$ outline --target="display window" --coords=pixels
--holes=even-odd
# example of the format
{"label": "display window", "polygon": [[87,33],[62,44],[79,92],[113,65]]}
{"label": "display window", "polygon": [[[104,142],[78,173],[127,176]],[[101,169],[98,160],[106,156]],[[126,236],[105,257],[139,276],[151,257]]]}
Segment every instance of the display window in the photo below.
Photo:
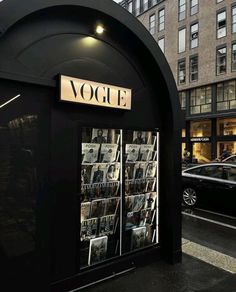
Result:
{"label": "display window", "polygon": [[158,198],[157,194],[158,186],[158,133],[150,131],[128,131],[117,129],[108,129],[82,128],[81,182],[80,199],[80,268],[87,267],[138,249],[144,248],[149,245],[158,243]]}
{"label": "display window", "polygon": [[192,158],[193,162],[200,163],[207,163],[211,161],[211,143],[206,143],[200,142],[202,143],[193,143],[192,146]]}
{"label": "display window", "polygon": [[217,122],[217,135],[220,136],[236,135],[236,118],[226,118],[224,119],[218,119]]}
{"label": "display window", "polygon": [[217,157],[221,157],[221,156],[223,152],[223,150],[226,150],[229,156],[230,155],[236,154],[236,141],[224,142],[226,141],[222,141],[217,143]]}
{"label": "display window", "polygon": [[211,135],[211,121],[209,120],[204,120],[202,121],[191,121],[190,124],[190,136],[193,137],[210,137]]}

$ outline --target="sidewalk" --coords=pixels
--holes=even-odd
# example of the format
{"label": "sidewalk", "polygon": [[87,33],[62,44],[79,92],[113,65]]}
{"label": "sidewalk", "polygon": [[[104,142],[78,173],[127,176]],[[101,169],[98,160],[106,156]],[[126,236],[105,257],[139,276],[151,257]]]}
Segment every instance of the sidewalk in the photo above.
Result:
{"label": "sidewalk", "polygon": [[170,265],[162,261],[157,262],[143,267],[138,268],[131,272],[119,277],[101,283],[83,290],[81,291],[92,292],[160,292],[236,292],[236,275],[225,271],[215,267],[193,257],[183,253],[183,257],[182,264]]}

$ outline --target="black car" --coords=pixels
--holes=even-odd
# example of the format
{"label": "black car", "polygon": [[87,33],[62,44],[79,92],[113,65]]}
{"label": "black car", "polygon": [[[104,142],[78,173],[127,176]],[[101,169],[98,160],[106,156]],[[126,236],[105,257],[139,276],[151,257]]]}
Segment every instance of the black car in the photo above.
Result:
{"label": "black car", "polygon": [[194,207],[196,206],[218,211],[232,215],[236,217],[236,163],[218,163],[214,162],[188,168],[182,171],[182,196],[183,204],[189,207]]}

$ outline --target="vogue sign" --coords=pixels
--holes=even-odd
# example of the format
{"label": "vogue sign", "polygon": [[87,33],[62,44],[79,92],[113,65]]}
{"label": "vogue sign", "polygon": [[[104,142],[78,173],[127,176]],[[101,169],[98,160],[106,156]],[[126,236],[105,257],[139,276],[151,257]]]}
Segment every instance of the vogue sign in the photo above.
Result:
{"label": "vogue sign", "polygon": [[131,109],[131,89],[123,88],[109,85],[75,78],[67,76],[61,75],[60,78],[60,100],[65,101],[86,104],[97,106],[109,107],[114,108],[129,110]]}

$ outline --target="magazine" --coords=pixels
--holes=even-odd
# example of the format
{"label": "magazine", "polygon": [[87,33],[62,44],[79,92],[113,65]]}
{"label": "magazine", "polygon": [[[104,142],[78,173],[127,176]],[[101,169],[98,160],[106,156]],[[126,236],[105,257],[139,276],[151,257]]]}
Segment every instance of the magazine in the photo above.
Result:
{"label": "magazine", "polygon": [[146,185],[146,192],[151,192],[155,191],[156,181],[155,177],[154,179],[148,179]]}
{"label": "magazine", "polygon": [[116,197],[114,198],[110,198],[106,199],[106,204],[105,215],[111,215],[116,214],[119,204],[120,200],[121,199]]}
{"label": "magazine", "polygon": [[139,226],[140,218],[140,212],[128,212],[126,216],[126,220],[125,229],[127,230],[132,229]]}
{"label": "magazine", "polygon": [[125,183],[125,196],[133,195],[134,191],[134,187],[135,185],[134,180],[126,180]]}
{"label": "magazine", "polygon": [[91,184],[97,183],[101,183],[106,182],[106,176],[108,165],[103,163],[104,164],[97,164],[93,165],[91,173]]}
{"label": "magazine", "polygon": [[151,193],[146,193],[145,196],[145,203],[144,208],[151,208],[151,210],[154,210],[155,206],[156,199],[157,195],[156,192],[149,192]]}
{"label": "magazine", "polygon": [[142,161],[147,161],[152,160],[154,146],[150,144],[151,145],[144,145],[146,144],[140,146],[140,151],[139,160]]}
{"label": "magazine", "polygon": [[135,196],[126,196],[125,199],[125,209],[127,213],[131,212],[133,211],[134,199]]}
{"label": "magazine", "polygon": [[141,179],[145,177],[146,163],[135,163],[134,168],[134,177],[135,181],[137,179]]}
{"label": "magazine", "polygon": [[129,162],[133,162],[137,161],[139,157],[139,153],[140,145],[128,144],[127,143],[125,149],[127,157],[126,161]]}
{"label": "magazine", "polygon": [[98,223],[98,218],[90,218],[92,219],[83,220],[85,221],[81,222],[81,231],[80,233],[81,241],[88,239],[95,238],[97,233]]}
{"label": "magazine", "polygon": [[132,163],[126,163],[125,166],[125,180],[130,180],[134,178],[134,164]]}
{"label": "magazine", "polygon": [[134,131],[133,134],[133,144],[151,144],[152,142],[152,132],[150,131]]}
{"label": "magazine", "polygon": [[146,232],[146,227],[144,226],[142,227],[140,227],[132,229],[131,244],[131,250],[133,250],[144,247],[145,246]]}
{"label": "magazine", "polygon": [[136,195],[134,196],[133,207],[132,211],[134,212],[138,212],[139,211],[143,208],[145,201],[145,195],[143,194],[139,194],[141,195]]}
{"label": "magazine", "polygon": [[91,204],[91,212],[90,216],[91,218],[94,217],[100,217],[104,216],[105,212],[106,203],[106,199],[100,199],[96,200],[93,200]]}
{"label": "magazine", "polygon": [[152,212],[151,208],[146,208],[148,209],[142,209],[140,213],[140,219],[139,226],[145,226],[146,223],[149,223],[149,220],[151,223],[152,217]]}
{"label": "magazine", "polygon": [[105,163],[111,163],[115,161],[116,161],[118,145],[116,144],[103,144],[101,145],[100,158],[100,162]]}
{"label": "magazine", "polygon": [[148,245],[152,243],[153,235],[154,231],[153,233],[153,226],[150,224],[146,224],[146,231],[145,244]]}
{"label": "magazine", "polygon": [[106,187],[105,189],[104,196],[109,198],[110,197],[116,197],[118,195],[119,187],[120,183],[118,181],[116,182],[110,182],[106,183]]}
{"label": "magazine", "polygon": [[107,182],[114,181],[118,181],[119,179],[120,167],[120,163],[116,163],[108,165],[108,167],[106,175],[106,180]]}
{"label": "magazine", "polygon": [[107,247],[108,238],[107,236],[103,236],[101,237],[100,237],[93,239],[90,240],[89,251],[88,265],[90,265],[95,264],[102,261],[106,259]]}
{"label": "magazine", "polygon": [[94,163],[98,161],[99,148],[101,146],[97,144],[88,143],[82,143],[82,163]]}
{"label": "magazine", "polygon": [[81,168],[81,184],[89,184],[91,179],[91,177],[92,165],[82,165]]}
{"label": "magazine", "polygon": [[147,186],[147,180],[145,179],[135,179],[134,184],[133,193],[138,194],[140,194],[146,192]]}
{"label": "magazine", "polygon": [[107,215],[109,216],[104,216],[100,218],[99,232],[99,236],[108,235],[113,234],[115,222],[115,215]]}
{"label": "magazine", "polygon": [[81,215],[81,222],[82,222],[90,217],[90,209],[91,203],[89,202],[84,202],[86,203],[81,203],[81,213],[80,211]]}
{"label": "magazine", "polygon": [[146,178],[152,178],[156,176],[157,163],[155,162],[150,162],[147,164],[146,173]]}
{"label": "magazine", "polygon": [[107,143],[108,137],[108,129],[95,129],[95,127],[92,131],[92,138],[91,142],[94,143],[100,144]]}

